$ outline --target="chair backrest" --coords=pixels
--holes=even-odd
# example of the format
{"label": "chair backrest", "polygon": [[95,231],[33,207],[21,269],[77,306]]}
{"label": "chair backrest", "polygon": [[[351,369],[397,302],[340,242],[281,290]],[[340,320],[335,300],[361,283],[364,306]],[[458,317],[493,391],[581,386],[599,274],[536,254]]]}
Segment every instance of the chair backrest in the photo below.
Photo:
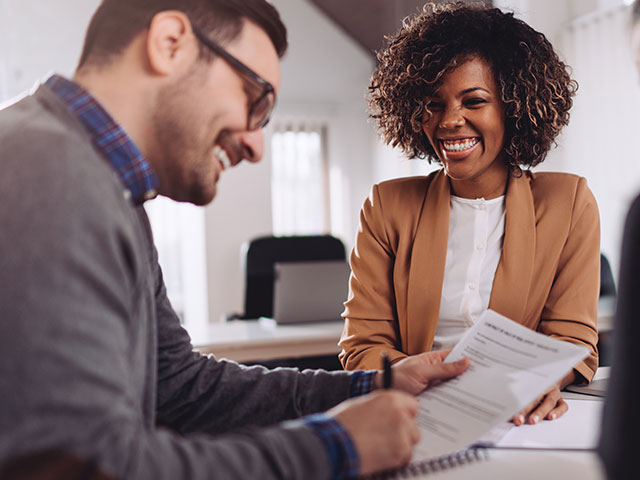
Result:
{"label": "chair backrest", "polygon": [[600,296],[615,296],[616,294],[615,282],[611,267],[607,258],[604,254],[601,254],[600,261],[601,259],[601,269],[600,292]]}
{"label": "chair backrest", "polygon": [[344,245],[340,239],[327,235],[319,236],[267,236],[254,239],[248,242],[245,246],[246,251],[245,262],[245,290],[244,313],[241,318],[257,318],[261,316],[271,317],[273,313],[273,298],[275,273],[273,265],[277,262],[295,262],[325,260],[346,260],[346,254]]}

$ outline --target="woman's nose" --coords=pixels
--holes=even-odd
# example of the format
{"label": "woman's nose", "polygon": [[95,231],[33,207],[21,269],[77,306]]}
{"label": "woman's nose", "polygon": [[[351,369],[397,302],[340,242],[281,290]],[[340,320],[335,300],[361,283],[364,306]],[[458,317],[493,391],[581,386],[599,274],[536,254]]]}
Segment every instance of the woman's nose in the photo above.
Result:
{"label": "woman's nose", "polygon": [[461,113],[457,108],[453,109],[449,109],[445,110],[441,118],[439,123],[439,127],[443,129],[452,129],[463,126],[465,122],[464,116]]}

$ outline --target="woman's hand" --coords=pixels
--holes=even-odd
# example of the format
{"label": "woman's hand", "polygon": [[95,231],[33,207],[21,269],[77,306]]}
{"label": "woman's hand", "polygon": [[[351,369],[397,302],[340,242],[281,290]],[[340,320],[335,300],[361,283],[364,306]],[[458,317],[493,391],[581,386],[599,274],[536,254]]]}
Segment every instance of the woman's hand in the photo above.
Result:
{"label": "woman's hand", "polygon": [[524,409],[516,414],[512,420],[515,426],[519,426],[527,423],[532,425],[537,423],[542,420],[554,420],[558,418],[568,411],[568,405],[563,399],[561,393],[561,389],[575,381],[575,372],[572,370],[571,372]]}

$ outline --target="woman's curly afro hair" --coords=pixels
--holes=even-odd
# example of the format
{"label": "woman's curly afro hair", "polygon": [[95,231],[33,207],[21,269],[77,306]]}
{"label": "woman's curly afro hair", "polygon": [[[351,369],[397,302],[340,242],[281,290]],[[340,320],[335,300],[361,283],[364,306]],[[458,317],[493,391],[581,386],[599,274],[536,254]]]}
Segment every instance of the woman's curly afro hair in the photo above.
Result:
{"label": "woman's curly afro hair", "polygon": [[533,167],[543,161],[562,127],[568,123],[572,97],[577,89],[577,83],[570,78],[566,65],[561,61],[544,35],[513,16],[498,9],[459,4],[426,4],[420,14],[405,19],[402,29],[394,36],[388,38],[390,44],[378,54],[379,65],[373,73],[369,90],[369,103],[382,137],[389,144],[400,147],[407,156],[438,161],[438,157],[423,131],[422,120],[425,109],[425,99],[433,95],[440,85],[444,76],[469,58],[476,57],[484,59],[491,66],[504,104],[505,118],[505,139],[504,152],[511,168],[516,172],[523,166]]}

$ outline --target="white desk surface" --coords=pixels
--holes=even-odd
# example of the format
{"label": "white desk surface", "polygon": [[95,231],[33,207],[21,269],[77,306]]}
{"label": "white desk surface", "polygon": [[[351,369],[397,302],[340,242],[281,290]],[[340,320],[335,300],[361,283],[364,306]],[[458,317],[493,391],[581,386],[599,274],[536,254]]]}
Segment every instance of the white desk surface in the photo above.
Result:
{"label": "white desk surface", "polygon": [[338,354],[340,350],[337,344],[342,332],[344,325],[343,321],[285,325],[276,325],[272,319],[261,319],[259,320],[238,320],[210,325],[204,337],[192,337],[193,346],[203,354],[213,354],[218,358],[226,358],[240,362],[302,357]]}
{"label": "white desk surface", "polygon": [[[282,325],[278,325],[271,319],[264,318],[259,320],[236,320],[228,322],[210,324],[204,333],[192,336],[192,341],[195,348],[202,353],[215,355],[219,358],[226,358],[240,362],[260,361],[281,358],[294,358],[338,354],[340,350],[337,345],[343,329],[344,324],[341,320],[333,322]],[[615,299],[601,299],[599,305],[598,322],[600,331],[606,331],[612,329]]]}
{"label": "white desk surface", "polygon": [[[338,354],[340,350],[337,345],[343,329],[344,323],[340,320],[334,322],[278,325],[271,319],[264,318],[257,320],[236,320],[228,322],[210,324],[205,332],[192,337],[193,346],[202,353],[215,355],[219,358],[226,358],[240,362],[260,361],[281,358],[294,358]],[[615,299],[604,298],[599,302],[598,325],[601,332],[612,329],[613,316],[615,309]]]}

